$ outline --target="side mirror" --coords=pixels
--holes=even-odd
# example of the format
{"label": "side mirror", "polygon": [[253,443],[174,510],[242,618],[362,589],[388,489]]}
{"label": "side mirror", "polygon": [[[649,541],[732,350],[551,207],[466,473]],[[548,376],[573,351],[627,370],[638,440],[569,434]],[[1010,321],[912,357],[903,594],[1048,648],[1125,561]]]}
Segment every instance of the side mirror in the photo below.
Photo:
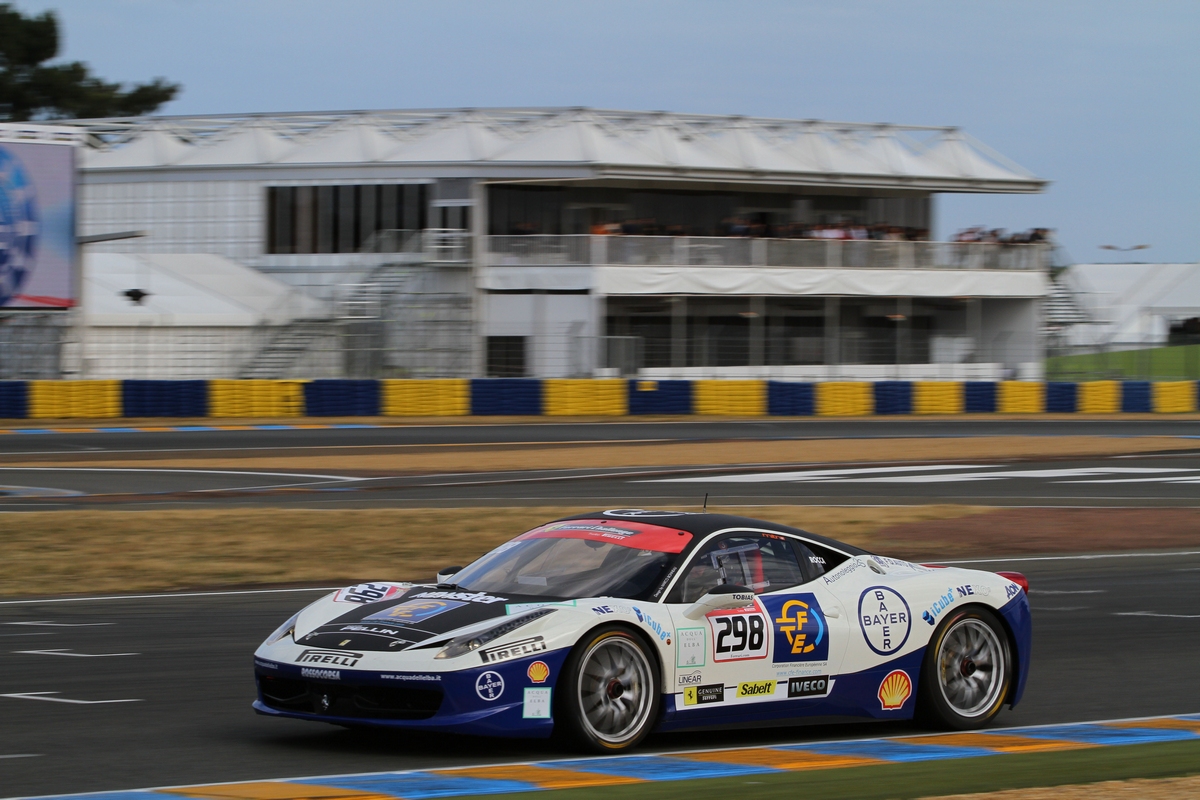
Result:
{"label": "side mirror", "polygon": [[739,585],[727,584],[716,586],[682,612],[686,618],[694,620],[699,619],[713,611],[738,609],[754,604],[755,593],[750,589]]}
{"label": "side mirror", "polygon": [[451,566],[439,570],[436,576],[436,582],[439,584],[446,584],[450,582],[454,575],[461,571],[464,568],[461,566]]}

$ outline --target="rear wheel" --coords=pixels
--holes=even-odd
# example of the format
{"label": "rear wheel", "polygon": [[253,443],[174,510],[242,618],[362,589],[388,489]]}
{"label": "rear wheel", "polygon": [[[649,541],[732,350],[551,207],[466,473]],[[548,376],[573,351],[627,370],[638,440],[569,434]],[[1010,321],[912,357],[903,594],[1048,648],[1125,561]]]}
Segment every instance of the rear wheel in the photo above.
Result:
{"label": "rear wheel", "polygon": [[1011,651],[1006,633],[995,615],[984,607],[966,607],[947,617],[938,627],[928,646],[922,670],[921,693],[921,711],[926,720],[939,726],[957,730],[968,730],[983,727],[998,714],[1009,692],[1012,671]]}
{"label": "rear wheel", "polygon": [[559,684],[559,719],[578,744],[591,752],[611,753],[629,749],[637,745],[649,732],[657,716],[659,705],[659,678],[656,662],[640,638],[623,628],[609,627],[592,632],[578,644],[565,665]]}

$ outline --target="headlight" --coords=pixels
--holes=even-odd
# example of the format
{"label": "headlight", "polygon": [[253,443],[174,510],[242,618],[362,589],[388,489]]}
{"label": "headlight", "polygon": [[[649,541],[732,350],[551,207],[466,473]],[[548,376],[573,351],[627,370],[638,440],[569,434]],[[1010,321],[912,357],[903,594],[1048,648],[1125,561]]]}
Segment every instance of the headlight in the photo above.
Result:
{"label": "headlight", "polygon": [[529,613],[512,618],[484,631],[460,636],[450,640],[443,649],[434,658],[441,659],[454,658],[473,651],[492,641],[505,635],[535,620],[554,612],[554,608],[541,608]]}
{"label": "headlight", "polygon": [[289,636],[293,635],[296,624],[301,612],[297,612],[270,635],[264,642],[264,646],[270,646]]}

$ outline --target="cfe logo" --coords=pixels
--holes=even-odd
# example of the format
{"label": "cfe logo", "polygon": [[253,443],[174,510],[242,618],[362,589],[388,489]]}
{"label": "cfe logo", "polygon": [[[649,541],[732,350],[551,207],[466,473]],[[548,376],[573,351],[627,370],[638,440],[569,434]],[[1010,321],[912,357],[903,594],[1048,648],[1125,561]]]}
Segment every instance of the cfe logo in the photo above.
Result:
{"label": "cfe logo", "polygon": [[895,710],[900,709],[912,694],[912,682],[907,673],[901,670],[894,670],[887,675],[880,684],[877,695],[883,710]]}
{"label": "cfe logo", "polygon": [[828,660],[829,645],[826,622],[818,601],[813,594],[800,594],[778,596],[764,595],[759,598],[766,607],[774,625],[774,663]]}
{"label": "cfe logo", "polygon": [[532,683],[539,684],[544,683],[548,678],[550,671],[548,665],[541,661],[535,661],[530,664],[527,670],[527,676]]}

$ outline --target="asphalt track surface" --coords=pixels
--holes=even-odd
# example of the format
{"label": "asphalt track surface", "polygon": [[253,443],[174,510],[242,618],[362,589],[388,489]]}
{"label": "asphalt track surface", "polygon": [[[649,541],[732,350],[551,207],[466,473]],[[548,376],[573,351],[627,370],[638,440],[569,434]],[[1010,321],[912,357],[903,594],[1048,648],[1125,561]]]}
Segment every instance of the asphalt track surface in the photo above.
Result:
{"label": "asphalt track surface", "polygon": [[[257,717],[249,707],[254,695],[251,654],[258,642],[294,610],[320,594],[316,591],[282,592],[3,604],[0,613],[0,796],[115,790],[151,786],[510,762],[571,755],[548,741],[494,740],[397,732],[351,732],[323,724]],[[1018,569],[1030,576],[1035,623],[1033,666],[1026,696],[1019,708],[1001,713],[997,726],[1029,725],[1200,711],[1195,681],[1200,652],[1200,553],[1083,559],[1015,559],[974,564],[985,569]],[[780,743],[870,735],[895,735],[916,730],[910,723],[853,724],[661,735],[649,739],[645,751]]]}

